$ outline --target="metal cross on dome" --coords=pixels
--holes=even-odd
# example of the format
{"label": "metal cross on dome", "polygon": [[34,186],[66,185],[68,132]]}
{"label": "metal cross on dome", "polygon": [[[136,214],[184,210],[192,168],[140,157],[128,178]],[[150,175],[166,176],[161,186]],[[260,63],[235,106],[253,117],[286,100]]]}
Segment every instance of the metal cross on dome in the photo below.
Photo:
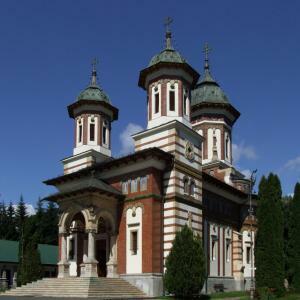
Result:
{"label": "metal cross on dome", "polygon": [[208,58],[210,52],[212,51],[212,48],[210,48],[207,42],[206,42],[204,46],[203,52],[205,55],[205,60],[208,61],[208,60],[209,56]]}
{"label": "metal cross on dome", "polygon": [[99,61],[97,60],[99,59],[95,58],[92,60],[91,66],[92,64],[93,71],[96,71],[96,66],[97,66]]}
{"label": "metal cross on dome", "polygon": [[174,20],[170,17],[168,17],[165,19],[165,23],[164,24],[166,28],[166,31],[169,32],[170,30],[170,25],[173,21]]}

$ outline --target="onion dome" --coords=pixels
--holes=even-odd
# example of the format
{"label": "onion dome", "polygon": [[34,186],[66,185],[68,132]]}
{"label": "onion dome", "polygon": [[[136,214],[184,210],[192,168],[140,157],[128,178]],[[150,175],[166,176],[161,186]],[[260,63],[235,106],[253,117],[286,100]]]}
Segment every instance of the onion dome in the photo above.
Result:
{"label": "onion dome", "polygon": [[103,101],[109,103],[110,103],[109,97],[106,94],[100,86],[98,85],[97,80],[97,72],[95,66],[95,64],[93,64],[93,68],[92,72],[91,81],[88,87],[81,92],[80,93],[77,98],[77,101],[84,100],[88,100]]}
{"label": "onion dome", "polygon": [[199,76],[198,72],[191,67],[179,52],[174,49],[172,45],[172,36],[171,32],[168,27],[173,20],[168,17],[166,23],[167,27],[165,38],[165,49],[159,53],[152,57],[147,67],[140,72],[139,80],[138,85],[144,89],[146,89],[146,87],[149,82],[149,75],[152,74],[161,68],[183,70],[187,74],[188,80],[193,88],[198,81]]}
{"label": "onion dome", "polygon": [[97,62],[95,58],[92,64],[93,68],[92,69],[92,74],[90,83],[86,89],[85,89],[77,96],[76,101],[68,106],[68,110],[70,118],[74,118],[86,111],[93,112],[97,115],[100,111],[105,114],[109,114],[111,120],[118,120],[118,109],[112,105],[108,96],[98,84],[97,81],[97,75],[96,66]]}
{"label": "onion dome", "polygon": [[153,57],[150,61],[148,67],[150,67],[161,62],[176,63],[186,63],[186,60],[182,57],[180,53],[173,48],[171,42],[171,32],[169,31],[167,32],[166,33],[166,48],[158,54],[154,56]]}
{"label": "onion dome", "polygon": [[191,99],[192,105],[195,105],[202,102],[219,103],[229,103],[229,100],[217,82],[215,81],[210,72],[210,68],[209,66],[208,59],[205,59],[205,65],[203,78],[200,79],[195,88],[192,92],[192,96]]}
{"label": "onion dome", "polygon": [[226,115],[229,120],[231,120],[232,124],[237,120],[240,114],[230,103],[228,98],[211,74],[209,65],[208,54],[210,50],[206,43],[204,51],[205,53],[205,58],[204,75],[200,79],[191,93],[191,99],[192,119],[199,115],[209,115],[213,114],[222,115]]}

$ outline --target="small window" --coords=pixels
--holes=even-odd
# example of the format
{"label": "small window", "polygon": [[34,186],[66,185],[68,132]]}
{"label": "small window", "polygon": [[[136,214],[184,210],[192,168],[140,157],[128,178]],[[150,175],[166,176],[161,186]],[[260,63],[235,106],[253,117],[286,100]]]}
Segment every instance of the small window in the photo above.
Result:
{"label": "small window", "polygon": [[91,123],[90,126],[90,141],[95,141],[95,124]]}
{"label": "small window", "polygon": [[124,194],[128,194],[128,182],[126,181],[127,182],[122,182],[122,193]]}
{"label": "small window", "polygon": [[78,143],[81,143],[82,141],[82,137],[83,129],[82,124],[79,124],[79,128],[78,126],[79,130],[78,135]]}
{"label": "small window", "polygon": [[158,113],[159,113],[159,93],[156,93],[155,96],[155,114]]}
{"label": "small window", "polygon": [[189,182],[188,178],[184,178],[183,180],[184,184],[184,192],[185,194],[189,194],[189,188],[188,184]]}
{"label": "small window", "polygon": [[190,195],[193,196],[194,196],[195,192],[195,183],[192,179],[190,186]]}
{"label": "small window", "polygon": [[75,242],[73,238],[72,237],[69,241],[69,260],[74,260],[75,253],[74,248],[75,250]]}
{"label": "small window", "polygon": [[102,133],[102,141],[104,145],[107,145],[108,143],[108,122],[106,121],[103,122]]}
{"label": "small window", "polygon": [[229,262],[230,260],[230,247],[231,241],[230,239],[226,239],[226,262]]}
{"label": "small window", "polygon": [[216,260],[217,248],[217,240],[215,236],[212,236],[212,258],[211,256],[212,261],[215,261]]}
{"label": "small window", "polygon": [[140,191],[146,191],[147,189],[147,176],[143,176],[145,177],[141,177],[140,180]]}
{"label": "small window", "polygon": [[248,246],[246,248],[246,260],[247,264],[250,264],[251,260],[251,248],[252,247]]}
{"label": "small window", "polygon": [[229,156],[229,138],[227,135],[226,139],[225,150],[225,155],[228,160]]}
{"label": "small window", "polygon": [[188,115],[188,100],[187,91],[184,91],[183,107],[184,115]]}
{"label": "small window", "polygon": [[170,91],[169,94],[169,107],[170,111],[175,111],[175,91]]}
{"label": "small window", "polygon": [[136,231],[131,231],[131,240],[130,238],[131,244],[130,243],[131,249],[131,253],[132,255],[136,255],[137,254],[138,246],[138,232]]}
{"label": "small window", "polygon": [[131,193],[137,192],[138,190],[138,180],[137,179],[133,179],[132,181],[131,179],[131,184],[130,189],[131,187]]}

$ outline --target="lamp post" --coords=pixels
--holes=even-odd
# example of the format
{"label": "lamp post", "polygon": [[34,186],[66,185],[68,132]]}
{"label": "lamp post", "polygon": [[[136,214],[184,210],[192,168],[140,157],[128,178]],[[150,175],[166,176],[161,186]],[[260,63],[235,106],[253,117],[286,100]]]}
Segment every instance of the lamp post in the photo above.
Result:
{"label": "lamp post", "polygon": [[250,253],[251,253],[250,257],[251,261],[250,262],[251,278],[250,295],[250,299],[253,300],[254,298],[254,292],[255,288],[254,283],[254,260],[253,249],[254,251],[253,242],[253,230],[252,226],[254,215],[254,213],[252,203],[252,194],[253,186],[255,185],[257,169],[253,171],[252,172],[250,177],[249,190],[249,210],[248,210],[250,222],[250,241],[251,249]]}

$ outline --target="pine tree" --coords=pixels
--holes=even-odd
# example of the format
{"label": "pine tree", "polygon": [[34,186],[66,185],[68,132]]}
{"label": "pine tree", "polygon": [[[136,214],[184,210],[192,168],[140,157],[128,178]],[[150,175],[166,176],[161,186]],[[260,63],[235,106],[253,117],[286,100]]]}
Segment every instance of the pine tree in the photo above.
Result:
{"label": "pine tree", "polygon": [[259,187],[259,199],[257,212],[258,226],[258,230],[256,240],[255,254],[256,268],[256,285],[258,288],[262,288],[266,287],[274,290],[278,296],[284,293],[284,252],[283,229],[284,228],[281,197],[282,196],[281,185],[278,176],[271,173],[266,180],[265,176],[261,180]]}
{"label": "pine tree", "polygon": [[15,211],[12,203],[11,201],[7,209],[7,214],[8,224],[6,232],[5,239],[10,240],[18,240],[18,236],[16,228]]}
{"label": "pine tree", "polygon": [[26,206],[22,195],[21,194],[16,210],[16,221],[17,231],[19,235],[19,239],[23,238],[22,237],[23,232],[25,224],[26,216],[27,218]]}
{"label": "pine tree", "polygon": [[173,243],[173,246],[166,260],[166,272],[164,278],[165,287],[168,292],[173,294],[177,297],[192,297],[195,295],[199,295],[205,280],[205,259],[200,237],[194,237],[192,230],[185,225],[180,232],[177,233]]}
{"label": "pine tree", "polygon": [[52,202],[48,202],[48,204],[44,214],[44,218],[43,223],[48,225],[44,227],[43,234],[44,240],[43,238],[43,243],[48,244],[57,245],[58,243],[58,225],[57,227],[58,221],[58,209],[56,205]]}
{"label": "pine tree", "polygon": [[42,269],[41,265],[40,256],[37,245],[34,240],[31,240],[27,242],[24,253],[24,259],[18,270],[18,275],[17,282],[18,280],[18,285],[23,285],[37,280],[41,278],[42,274]]}
{"label": "pine tree", "polygon": [[5,239],[7,224],[8,224],[7,217],[7,212],[6,207],[4,202],[0,203],[0,239]]}
{"label": "pine tree", "polygon": [[293,201],[292,199],[290,210],[289,235],[288,251],[289,259],[289,271],[291,282],[292,287],[298,292],[300,292],[300,233],[300,182],[295,185]]}

